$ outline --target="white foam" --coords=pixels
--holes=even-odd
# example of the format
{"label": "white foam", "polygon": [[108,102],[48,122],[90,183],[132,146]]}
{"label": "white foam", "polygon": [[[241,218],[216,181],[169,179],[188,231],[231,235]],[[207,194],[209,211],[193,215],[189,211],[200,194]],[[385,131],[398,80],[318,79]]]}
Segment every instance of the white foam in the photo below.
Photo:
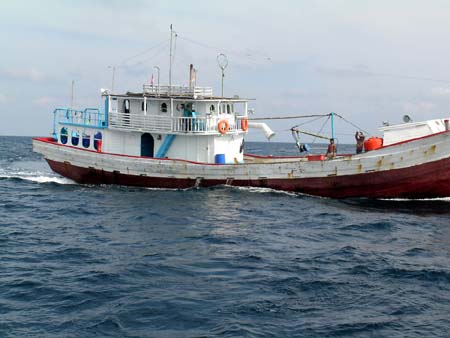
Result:
{"label": "white foam", "polygon": [[271,193],[275,193],[287,195],[292,196],[298,196],[298,194],[297,193],[280,190],[272,189],[273,188],[257,187],[248,187],[236,186],[232,186],[226,185],[226,187],[232,188],[234,189],[247,191],[253,193],[264,193],[262,194]]}
{"label": "white foam", "polygon": [[30,172],[18,171],[16,172],[0,172],[0,178],[11,178],[20,179],[33,182],[40,183],[55,183],[64,185],[67,184],[75,184],[75,182],[69,179],[62,177],[58,176],[54,176],[50,174],[37,172]]}
{"label": "white foam", "polygon": [[380,200],[389,201],[409,202],[421,201],[425,201],[429,202],[438,201],[450,202],[450,197],[443,197],[441,198],[431,198],[415,199],[397,198],[384,199],[380,199]]}

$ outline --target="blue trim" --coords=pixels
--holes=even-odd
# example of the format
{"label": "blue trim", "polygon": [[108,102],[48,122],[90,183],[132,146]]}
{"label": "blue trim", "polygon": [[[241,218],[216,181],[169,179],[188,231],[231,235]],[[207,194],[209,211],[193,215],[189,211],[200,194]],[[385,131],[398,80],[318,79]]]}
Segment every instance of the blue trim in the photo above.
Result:
{"label": "blue trim", "polygon": [[164,139],[155,157],[156,158],[163,158],[166,156],[167,152],[172,144],[174,139],[175,139],[176,135],[172,134],[168,134]]}
{"label": "blue trim", "polygon": [[56,141],[58,138],[58,136],[56,130],[56,114],[57,110],[54,110],[53,115],[54,115],[53,120],[53,137]]}
{"label": "blue trim", "polygon": [[104,126],[91,125],[81,124],[65,122],[58,122],[59,125],[63,125],[72,126],[82,127],[96,129],[105,129],[108,127]]}
{"label": "blue trim", "polygon": [[331,112],[331,138],[335,139],[335,134],[334,123],[334,119],[335,113],[333,112]]}
{"label": "blue trim", "polygon": [[102,129],[107,128],[106,114],[102,112],[97,108],[87,108],[82,111],[80,110],[75,110],[67,108],[58,108],[54,110],[54,136],[57,136],[56,129],[56,123],[67,125],[92,128],[98,128]]}
{"label": "blue trim", "polygon": [[104,126],[106,127],[108,126],[108,122],[109,118],[108,120],[109,110],[109,96],[106,96],[105,99],[104,111],[105,117]]}

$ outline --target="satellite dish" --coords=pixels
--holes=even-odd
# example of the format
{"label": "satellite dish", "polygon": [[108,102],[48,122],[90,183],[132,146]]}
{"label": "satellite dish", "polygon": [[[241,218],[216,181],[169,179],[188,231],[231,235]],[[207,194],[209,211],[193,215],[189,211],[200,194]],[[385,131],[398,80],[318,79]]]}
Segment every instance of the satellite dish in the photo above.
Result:
{"label": "satellite dish", "polygon": [[412,120],[410,116],[408,115],[404,115],[403,117],[403,121],[406,123],[412,122]]}

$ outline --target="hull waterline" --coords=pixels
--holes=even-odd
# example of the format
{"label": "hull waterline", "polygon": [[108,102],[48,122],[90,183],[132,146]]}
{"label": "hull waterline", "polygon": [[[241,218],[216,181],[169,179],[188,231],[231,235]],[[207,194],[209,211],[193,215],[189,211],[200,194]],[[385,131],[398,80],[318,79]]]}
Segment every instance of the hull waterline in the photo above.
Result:
{"label": "hull waterline", "polygon": [[52,170],[81,184],[110,184],[157,188],[183,189],[197,187],[208,187],[227,184],[232,186],[251,187],[261,187],[324,197],[337,198],[365,197],[370,198],[408,198],[412,199],[446,197],[450,195],[450,158],[434,162],[420,165],[409,168],[353,175],[317,178],[271,179],[249,179],[245,180],[185,178],[139,176],[88,168],[79,167],[68,163],[47,160]]}

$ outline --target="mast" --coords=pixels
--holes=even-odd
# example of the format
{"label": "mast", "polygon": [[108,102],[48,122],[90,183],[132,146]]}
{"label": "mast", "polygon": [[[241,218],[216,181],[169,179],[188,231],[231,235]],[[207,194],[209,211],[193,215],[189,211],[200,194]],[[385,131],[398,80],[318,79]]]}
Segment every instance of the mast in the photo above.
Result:
{"label": "mast", "polygon": [[73,109],[74,99],[74,80],[72,80],[71,87],[71,104],[70,108]]}
{"label": "mast", "polygon": [[172,46],[173,32],[172,23],[170,26],[170,48],[169,59],[170,57],[169,64],[169,95],[171,92],[172,74]]}
{"label": "mast", "polygon": [[335,139],[334,121],[334,119],[335,113],[333,112],[332,111],[330,115],[331,117],[331,138]]}

